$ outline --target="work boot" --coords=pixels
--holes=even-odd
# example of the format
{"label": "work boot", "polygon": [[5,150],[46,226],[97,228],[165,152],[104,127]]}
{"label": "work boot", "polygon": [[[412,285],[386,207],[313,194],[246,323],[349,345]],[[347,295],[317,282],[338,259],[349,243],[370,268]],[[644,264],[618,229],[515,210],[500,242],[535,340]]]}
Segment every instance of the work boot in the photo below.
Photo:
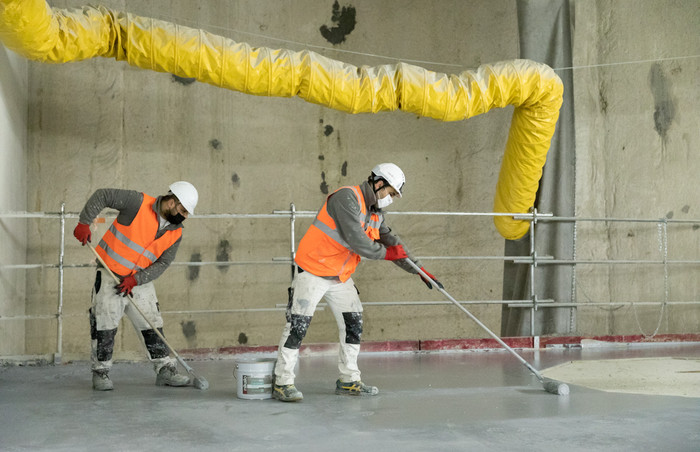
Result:
{"label": "work boot", "polygon": [[99,391],[108,391],[113,389],[113,383],[109,377],[107,370],[101,370],[97,371],[92,371],[92,379],[93,389]]}
{"label": "work boot", "polygon": [[190,376],[179,374],[175,365],[166,365],[161,368],[157,375],[155,384],[158,386],[165,386],[163,385],[178,387],[189,385],[190,381]]}
{"label": "work boot", "polygon": [[365,384],[361,381],[347,382],[342,382],[339,380],[337,380],[335,393],[339,395],[350,395],[354,396],[369,395],[375,395],[379,392],[377,387],[371,386]]}
{"label": "work boot", "polygon": [[276,383],[273,387],[272,397],[284,402],[292,402],[299,401],[303,399],[303,395],[293,384],[285,385],[276,385]]}

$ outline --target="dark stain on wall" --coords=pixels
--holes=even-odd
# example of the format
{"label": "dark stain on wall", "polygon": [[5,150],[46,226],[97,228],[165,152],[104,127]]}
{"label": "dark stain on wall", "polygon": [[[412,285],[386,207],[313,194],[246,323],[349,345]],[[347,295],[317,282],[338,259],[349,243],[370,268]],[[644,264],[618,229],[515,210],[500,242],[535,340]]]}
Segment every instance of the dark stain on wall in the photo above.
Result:
{"label": "dark stain on wall", "polygon": [[320,185],[320,189],[323,194],[327,195],[328,193],[328,186],[325,179],[325,172],[321,172],[322,183]]}
{"label": "dark stain on wall", "polygon": [[650,70],[649,79],[650,87],[654,100],[654,112],[653,116],[655,129],[664,142],[667,138],[667,134],[676,115],[675,104],[672,99],[671,84],[660,63],[655,63]]}
{"label": "dark stain on wall", "polygon": [[351,6],[344,6],[341,8],[337,0],[333,3],[331,20],[335,25],[331,28],[329,28],[325,25],[321,26],[320,29],[321,35],[329,42],[334,45],[339,44],[345,41],[346,36],[350,34],[354,29],[356,24],[356,9]]}
{"label": "dark stain on wall", "polygon": [[347,176],[347,170],[348,162],[346,161],[345,160],[341,167],[341,174],[343,177]]}
{"label": "dark stain on wall", "polygon": [[[197,279],[199,275],[200,270],[200,266],[192,265],[193,266],[188,266],[187,271],[187,278],[189,281],[193,281]],[[193,253],[190,258],[190,262],[202,262],[202,258],[201,253]]]}
{"label": "dark stain on wall", "polygon": [[[232,246],[230,244],[227,239],[221,239],[217,248],[216,259],[219,262],[226,262],[230,261],[230,254],[232,250]],[[229,266],[227,265],[217,265],[217,267],[220,271],[225,272],[228,270]]]}
{"label": "dark stain on wall", "polygon": [[196,323],[193,321],[182,321],[181,324],[182,332],[185,337],[189,340],[195,339],[196,337]]}
{"label": "dark stain on wall", "polygon": [[242,332],[241,332],[238,337],[238,343],[242,345],[247,343],[248,342],[248,338],[246,334]]}
{"label": "dark stain on wall", "polygon": [[209,141],[209,145],[212,149],[216,150],[220,150],[222,148],[222,144],[218,139],[214,138]]}
{"label": "dark stain on wall", "polygon": [[240,178],[237,173],[233,173],[231,177],[231,181],[235,188],[236,187],[240,187]]}
{"label": "dark stain on wall", "polygon": [[606,85],[604,81],[602,81],[599,86],[599,101],[600,109],[603,114],[607,114],[608,105]]}
{"label": "dark stain on wall", "polygon": [[172,74],[172,81],[180,84],[184,86],[188,86],[194,83],[197,80],[194,78],[185,78]]}
{"label": "dark stain on wall", "polygon": [[324,135],[327,136],[331,135],[333,133],[334,129],[331,125],[326,125],[324,128]]}

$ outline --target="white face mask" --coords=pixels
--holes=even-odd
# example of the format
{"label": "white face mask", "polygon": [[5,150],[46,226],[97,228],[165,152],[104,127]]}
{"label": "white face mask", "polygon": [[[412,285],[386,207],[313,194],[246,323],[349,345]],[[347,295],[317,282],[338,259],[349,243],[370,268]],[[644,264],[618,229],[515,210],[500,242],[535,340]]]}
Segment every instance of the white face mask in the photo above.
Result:
{"label": "white face mask", "polygon": [[388,206],[393,202],[393,198],[389,195],[388,195],[383,198],[377,200],[377,207],[381,209],[382,209]]}

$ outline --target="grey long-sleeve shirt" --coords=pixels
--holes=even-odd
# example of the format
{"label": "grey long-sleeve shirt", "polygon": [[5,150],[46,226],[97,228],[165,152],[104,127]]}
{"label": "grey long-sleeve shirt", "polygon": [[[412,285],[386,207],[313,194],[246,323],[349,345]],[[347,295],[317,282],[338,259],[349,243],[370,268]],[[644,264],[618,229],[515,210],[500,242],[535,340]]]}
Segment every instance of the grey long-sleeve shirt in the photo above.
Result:
{"label": "grey long-sleeve shirt", "polygon": [[[88,200],[81,212],[79,218],[80,223],[91,224],[101,211],[108,207],[119,211],[116,221],[120,224],[127,226],[135,219],[143,201],[143,194],[139,191],[118,189],[107,188],[96,190]],[[174,261],[181,239],[181,238],[163,252],[159,258],[149,266],[136,272],[134,276],[139,285],[145,284],[158,278],[170,265]],[[164,228],[159,228],[154,240],[160,237],[167,231],[182,228],[182,224],[176,225],[168,223]],[[160,218],[160,205],[162,197],[158,197],[152,208]]]}
{"label": "grey long-sleeve shirt", "polygon": [[[381,210],[376,207],[377,199],[369,183],[365,181],[360,185],[366,205],[366,222],[369,220],[371,213],[377,213],[381,215],[380,236],[379,241],[374,241],[367,236],[358,219],[361,213],[361,207],[352,189],[341,189],[334,193],[328,198],[327,205],[328,214],[332,217],[341,236],[352,249],[356,253],[362,257],[375,260],[384,259],[386,255],[386,247],[402,244],[409,258],[422,268],[422,265],[409,251],[401,240],[386,224]],[[413,268],[402,260],[392,261],[406,271],[413,274],[417,273]]]}

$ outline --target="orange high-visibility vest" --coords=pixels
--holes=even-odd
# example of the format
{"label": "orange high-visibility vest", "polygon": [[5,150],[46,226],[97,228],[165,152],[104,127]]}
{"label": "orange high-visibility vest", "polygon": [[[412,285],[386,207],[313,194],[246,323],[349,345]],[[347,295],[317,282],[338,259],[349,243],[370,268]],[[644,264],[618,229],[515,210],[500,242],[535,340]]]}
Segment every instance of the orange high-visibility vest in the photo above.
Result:
{"label": "orange high-visibility vest", "polygon": [[[317,276],[337,276],[342,283],[348,280],[356,268],[361,259],[359,255],[355,253],[340,235],[335,222],[327,211],[327,204],[329,196],[313,222],[301,240],[294,261],[303,269]],[[334,193],[343,188],[349,188],[353,190],[361,209],[358,219],[367,236],[373,240],[378,240],[380,236],[379,231],[381,220],[379,214],[371,213],[370,218],[366,223],[367,210],[360,186],[340,187]]]}
{"label": "orange high-visibility vest", "polygon": [[172,245],[182,236],[181,228],[166,231],[160,238],[155,238],[159,228],[159,221],[158,214],[153,209],[156,199],[143,193],[143,201],[136,216],[129,226],[121,225],[115,220],[102,238],[96,249],[111,271],[122,277],[134,274],[138,271],[151,265]]}

